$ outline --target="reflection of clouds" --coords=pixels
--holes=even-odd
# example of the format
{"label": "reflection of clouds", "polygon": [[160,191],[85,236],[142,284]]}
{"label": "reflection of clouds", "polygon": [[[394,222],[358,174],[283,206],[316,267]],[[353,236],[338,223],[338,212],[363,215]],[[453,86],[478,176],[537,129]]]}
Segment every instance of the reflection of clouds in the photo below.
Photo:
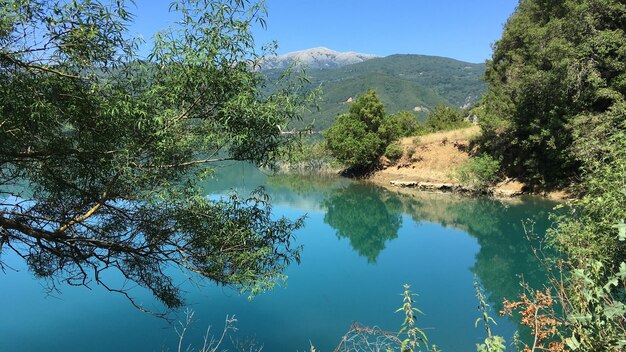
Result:
{"label": "reflection of clouds", "polygon": [[275,194],[271,194],[272,200],[272,204],[279,206],[283,206],[287,207],[292,208],[306,212],[322,212],[323,208],[320,206],[321,200],[316,198],[299,197],[297,198],[284,198],[276,197]]}

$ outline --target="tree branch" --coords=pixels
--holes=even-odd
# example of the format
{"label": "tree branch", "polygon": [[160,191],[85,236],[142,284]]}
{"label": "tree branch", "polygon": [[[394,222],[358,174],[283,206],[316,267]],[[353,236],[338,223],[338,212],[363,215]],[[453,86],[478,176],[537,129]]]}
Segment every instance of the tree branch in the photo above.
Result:
{"label": "tree branch", "polygon": [[106,190],[103,194],[102,198],[100,199],[96,205],[95,205],[84,214],[59,227],[56,231],[57,233],[61,233],[66,231],[69,227],[73,225],[84,221],[90,217],[106,202],[107,197],[107,193]]}
{"label": "tree branch", "polygon": [[52,69],[48,67],[32,64],[26,63],[19,60],[15,59],[10,56],[6,54],[0,54],[0,59],[4,59],[18,66],[29,69],[33,69],[45,72],[54,74],[62,77],[76,79],[80,79],[83,77],[74,75],[67,74],[57,70]]}

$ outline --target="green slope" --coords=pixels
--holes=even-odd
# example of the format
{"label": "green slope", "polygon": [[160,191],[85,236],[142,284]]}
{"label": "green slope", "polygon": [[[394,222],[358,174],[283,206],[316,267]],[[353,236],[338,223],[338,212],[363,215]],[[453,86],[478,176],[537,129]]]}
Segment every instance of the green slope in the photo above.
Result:
{"label": "green slope", "polygon": [[[416,55],[393,55],[388,57],[372,59],[364,62],[333,69],[306,70],[311,82],[309,89],[321,87],[323,92],[319,106],[319,110],[306,114],[303,121],[297,124],[296,127],[304,126],[314,121],[314,130],[322,130],[328,128],[338,114],[348,110],[347,100],[363,93],[369,88],[375,89],[383,102],[388,113],[394,113],[400,111],[412,111],[420,119],[425,118],[427,110],[432,110],[437,104],[445,104],[459,108],[477,101],[485,90],[486,86],[482,79],[485,69],[485,64],[474,64],[443,57]],[[278,71],[269,71],[265,73],[272,79],[278,76]],[[419,113],[413,110],[418,106],[425,110]]]}

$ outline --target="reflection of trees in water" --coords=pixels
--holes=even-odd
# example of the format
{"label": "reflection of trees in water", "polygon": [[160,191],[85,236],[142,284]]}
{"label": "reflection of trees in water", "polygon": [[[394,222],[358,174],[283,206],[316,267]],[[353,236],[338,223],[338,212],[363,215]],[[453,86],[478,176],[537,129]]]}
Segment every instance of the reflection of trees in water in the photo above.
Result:
{"label": "reflection of trees in water", "polygon": [[541,288],[547,279],[547,274],[539,259],[534,255],[533,248],[538,248],[541,244],[537,238],[529,240],[524,229],[524,224],[542,238],[549,225],[548,215],[554,206],[552,202],[536,199],[501,201],[485,198],[472,198],[449,195],[418,193],[408,195],[400,196],[405,212],[417,222],[426,221],[460,229],[477,239],[480,249],[476,256],[476,262],[472,270],[479,278],[485,289],[490,293],[489,299],[500,310],[503,298],[515,299],[521,291],[520,283],[521,277],[530,287]]}
{"label": "reflection of trees in water", "polygon": [[[426,221],[460,229],[466,232],[477,240],[480,246],[474,266],[470,270],[476,274],[489,296],[488,298],[496,312],[502,309],[502,301],[506,298],[515,300],[523,290],[520,284],[523,280],[530,288],[541,289],[547,282],[547,273],[544,266],[534,253],[533,249],[539,249],[544,235],[550,224],[548,216],[555,204],[539,199],[513,200],[508,203],[485,198],[469,198],[446,195],[416,193],[400,197],[404,206],[404,211],[416,221]],[[516,323],[519,327],[522,340],[530,337],[530,331],[520,324],[519,318],[516,318]],[[538,236],[526,236],[525,227]],[[549,255],[549,251],[543,253]]]}
{"label": "reflection of trees in water", "polygon": [[402,222],[401,214],[405,213],[418,222],[426,221],[460,229],[477,239],[480,249],[476,256],[476,262],[472,270],[479,278],[485,289],[490,293],[489,299],[499,311],[503,298],[514,299],[521,293],[520,280],[526,282],[530,287],[541,288],[547,280],[547,274],[539,259],[534,255],[533,248],[539,247],[541,243],[536,239],[528,241],[523,224],[532,224],[535,233],[542,237],[549,225],[548,216],[554,204],[540,199],[528,199],[524,201],[501,202],[492,199],[460,197],[448,194],[432,194],[415,192],[408,195],[399,195],[374,186],[359,184],[351,184],[347,187],[337,188],[327,193],[322,204],[327,211],[324,221],[335,229],[338,237],[349,239],[353,249],[373,263],[385,246],[385,242],[396,238]]}
{"label": "reflection of trees in water", "polygon": [[[470,270],[476,274],[487,293],[495,311],[501,310],[503,298],[514,299],[522,292],[520,281],[524,281],[532,288],[540,289],[547,281],[547,274],[539,259],[533,254],[533,247],[538,248],[540,241],[536,239],[529,241],[524,231],[524,222],[533,224],[534,233],[542,237],[549,225],[548,216],[555,203],[537,199],[501,201],[485,198],[471,198],[448,194],[432,194],[420,192],[395,193],[375,186],[351,183],[346,188],[345,183],[323,186],[322,206],[326,211],[324,221],[336,230],[338,237],[349,239],[351,245],[359,255],[366,257],[369,263],[375,262],[388,241],[395,239],[402,224],[402,213],[409,215],[417,222],[429,222],[460,229],[476,239],[480,246],[474,266]],[[312,181],[308,180],[303,184],[293,179],[275,179],[274,188],[279,184],[288,185],[303,195],[310,191],[309,196],[321,193],[317,187],[311,187]]]}
{"label": "reflection of trees in water", "polygon": [[[370,262],[375,262],[376,258],[385,247],[385,242],[396,238],[402,222],[401,213],[409,215],[417,222],[425,221],[463,230],[478,241],[480,249],[476,256],[476,263],[470,270],[477,275],[482,285],[488,293],[489,299],[495,311],[502,309],[502,302],[505,298],[516,299],[522,291],[521,280],[531,288],[540,289],[547,283],[547,271],[532,250],[539,248],[542,242],[537,238],[528,238],[525,229],[531,229],[539,237],[543,237],[550,224],[548,216],[555,204],[539,199],[513,200],[508,203],[486,198],[471,198],[445,194],[433,194],[412,192],[408,195],[396,194],[377,187],[357,184],[353,184],[348,187],[336,189],[328,194],[322,205],[327,211],[324,221],[336,229],[339,237],[348,238],[353,248]],[[520,325],[523,338],[529,333]]]}
{"label": "reflection of trees in water", "polygon": [[337,231],[337,236],[341,238],[348,238],[352,247],[362,256],[366,257],[369,263],[375,262],[379,254],[385,247],[385,242],[397,238],[398,231],[402,223],[402,218],[398,208],[397,198],[376,187],[359,184],[352,184],[347,187],[336,190],[328,195],[322,203],[327,212],[323,220]]}
{"label": "reflection of trees in water", "polygon": [[533,249],[538,249],[541,245],[539,238],[529,238],[526,233],[525,228],[543,237],[549,225],[548,216],[553,204],[541,201],[529,201],[521,204],[505,206],[496,202],[484,200],[477,200],[474,202],[456,205],[452,210],[458,216],[458,221],[466,224],[468,233],[477,239],[480,245],[480,250],[476,256],[476,262],[472,270],[480,279],[484,287],[491,293],[490,300],[495,304],[497,309],[501,309],[501,303],[504,298],[514,299],[521,293],[520,280],[535,288],[541,288],[547,282],[547,274],[541,262],[534,253]]}

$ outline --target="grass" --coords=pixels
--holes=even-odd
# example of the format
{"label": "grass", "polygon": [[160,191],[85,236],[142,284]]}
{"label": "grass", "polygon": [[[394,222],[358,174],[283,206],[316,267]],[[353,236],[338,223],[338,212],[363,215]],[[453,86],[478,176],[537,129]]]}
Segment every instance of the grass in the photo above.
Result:
{"label": "grass", "polygon": [[418,146],[439,143],[446,141],[466,140],[470,140],[480,135],[481,131],[479,126],[473,126],[469,127],[455,130],[443,131],[429,134],[418,137],[420,138],[410,137],[404,138],[402,141],[402,145],[411,145]]}

